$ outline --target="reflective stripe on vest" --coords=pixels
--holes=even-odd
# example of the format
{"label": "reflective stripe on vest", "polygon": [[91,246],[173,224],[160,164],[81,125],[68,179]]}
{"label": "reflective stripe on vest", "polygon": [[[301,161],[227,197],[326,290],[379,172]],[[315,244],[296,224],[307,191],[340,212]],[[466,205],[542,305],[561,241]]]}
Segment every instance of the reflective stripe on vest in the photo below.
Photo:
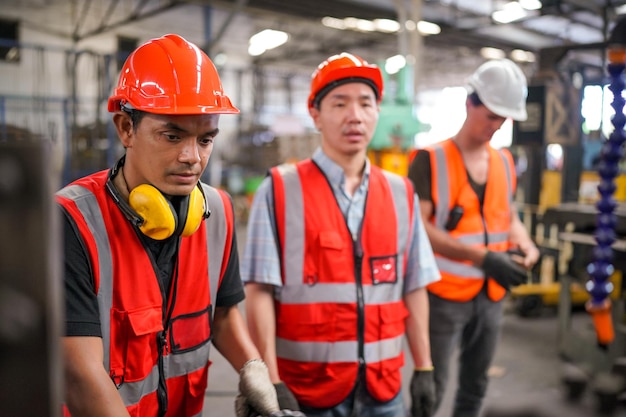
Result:
{"label": "reflective stripe on vest", "polygon": [[[355,254],[351,234],[325,177],[314,163],[310,160],[294,165],[282,165],[272,170],[276,215],[283,279],[277,306],[279,310],[276,346],[280,374],[303,404],[318,407],[331,406],[345,398],[356,378],[356,370],[360,361],[366,363],[368,388],[374,397],[382,401],[390,400],[400,389],[398,364],[403,364],[402,344],[406,311],[403,302],[404,277],[408,247],[412,237],[413,207],[413,189],[404,178],[372,167],[361,233],[363,252],[361,280],[355,281]],[[357,296],[361,290],[365,314],[365,337],[357,335],[357,312],[360,301]],[[310,385],[298,375],[305,367],[320,368],[323,374],[312,373],[322,379]],[[324,312],[339,309],[347,321],[335,325],[331,324],[336,317],[324,317]],[[392,333],[382,337],[374,337],[386,324]],[[316,331],[313,326],[335,326],[330,332]],[[393,273],[394,282],[385,282],[387,269]],[[359,340],[364,340],[363,357],[359,358]],[[308,336],[291,334],[285,328],[304,333],[311,332]],[[342,261],[331,265],[333,256]],[[393,238],[375,239],[378,234]],[[384,375],[385,381],[377,381]]]}
{"label": "reflective stripe on vest", "polygon": [[[449,232],[451,236],[465,244],[473,246],[487,246],[491,250],[502,251],[508,248],[511,209],[515,187],[514,168],[507,152],[490,148],[488,180],[483,203],[486,208],[479,213],[483,220],[479,222],[471,216],[478,213],[478,200],[470,185],[460,151],[451,139],[434,145],[431,149],[433,200],[435,207],[433,221],[438,228],[445,229],[450,210],[456,205],[464,206],[465,212],[455,230]],[[450,259],[436,253],[436,261],[442,276],[442,280],[429,286],[429,290],[442,297],[457,301],[466,301],[476,295],[482,286],[478,281],[484,280],[484,272],[470,263]],[[489,282],[488,293],[492,299],[500,299],[504,294],[503,289],[493,282]],[[469,285],[467,289],[463,289],[461,279],[467,279],[474,282]]]}
{"label": "reflective stripe on vest", "polygon": [[[111,371],[111,314],[113,303],[113,256],[108,238],[104,215],[95,192],[105,193],[104,187],[89,189],[82,185],[72,184],[57,192],[58,200],[74,218],[87,245],[92,267],[98,268],[94,272],[101,325],[104,359],[103,364],[105,368]],[[214,305],[221,277],[225,268],[225,260],[228,255],[224,250],[230,246],[227,240],[232,230],[232,215],[226,213],[227,198],[220,192],[210,187],[203,185],[206,198],[212,213],[211,217],[205,221],[206,251],[209,260],[207,269],[210,299],[205,301]],[[164,367],[167,379],[183,376],[208,368],[210,341],[187,351],[178,351],[174,354],[164,355]],[[145,397],[156,392],[160,375],[156,361],[152,368],[142,379],[134,381],[124,381],[118,388],[121,397],[127,407],[137,404]],[[104,175],[94,174],[95,182],[102,179]],[[146,277],[154,276],[154,271],[146,271]],[[129,227],[129,223],[115,226],[117,227]],[[93,256],[98,260],[97,265],[93,265]],[[72,202],[78,210],[77,214],[72,206]],[[195,243],[204,241],[195,239]],[[179,317],[185,317],[184,311]],[[211,314],[215,313],[212,307]]]}

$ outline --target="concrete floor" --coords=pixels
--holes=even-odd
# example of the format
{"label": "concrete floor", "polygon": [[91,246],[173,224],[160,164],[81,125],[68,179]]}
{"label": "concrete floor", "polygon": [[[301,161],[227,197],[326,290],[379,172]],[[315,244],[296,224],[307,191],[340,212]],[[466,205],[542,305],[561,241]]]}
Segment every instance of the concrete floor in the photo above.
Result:
{"label": "concrete floor", "polygon": [[[528,319],[521,318],[512,313],[507,314],[504,321],[501,340],[491,371],[491,378],[483,412],[484,417],[592,417],[604,415],[597,410],[596,399],[591,389],[587,389],[580,400],[574,403],[567,401],[561,380],[561,373],[564,362],[560,357],[557,347],[557,319],[555,314],[548,312],[544,317]],[[237,374],[215,349],[212,353],[213,364],[210,370],[209,387],[207,391],[204,416],[213,417],[234,416],[233,403],[237,388]],[[442,405],[435,417],[450,417],[456,382],[452,379]],[[408,382],[411,374],[412,364],[407,362],[403,370],[405,385],[405,403],[408,404]],[[626,406],[621,406],[613,413],[613,417],[626,417]],[[586,322],[585,312],[579,312],[577,319]]]}
{"label": "concrete floor", "polygon": [[[490,383],[483,409],[483,417],[594,417],[603,415],[597,409],[596,399],[591,389],[587,389],[580,400],[574,403],[568,402],[561,382],[562,368],[565,362],[561,357],[558,346],[558,321],[556,311],[547,309],[540,317],[524,318],[518,317],[509,306],[503,324],[501,339],[491,371]],[[209,382],[204,411],[204,417],[225,417],[234,416],[234,399],[237,393],[238,375],[214,348],[211,354],[213,364],[210,369]],[[456,383],[453,373],[441,407],[435,417],[450,417]],[[589,316],[582,311],[573,314],[572,328],[593,332]],[[412,370],[412,364],[409,360],[403,369],[405,404],[409,404],[408,387]],[[241,251],[245,242],[245,228],[240,227],[238,231],[238,240]],[[610,416],[615,417],[626,417],[626,405],[622,405]],[[593,346],[594,342],[590,337],[589,344]]]}

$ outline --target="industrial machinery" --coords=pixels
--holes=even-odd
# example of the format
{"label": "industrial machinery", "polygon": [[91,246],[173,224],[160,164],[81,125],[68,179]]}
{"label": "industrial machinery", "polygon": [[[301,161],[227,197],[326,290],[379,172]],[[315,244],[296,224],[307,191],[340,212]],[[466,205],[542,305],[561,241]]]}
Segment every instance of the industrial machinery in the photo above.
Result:
{"label": "industrial machinery", "polygon": [[412,82],[411,78],[412,70],[408,64],[392,76],[386,72],[384,65],[380,65],[385,85],[385,90],[380,108],[379,120],[373,137],[370,143],[368,153],[371,162],[385,170],[393,172],[403,176],[407,174],[410,161],[409,152],[414,146],[414,138],[417,133],[428,131],[431,127],[419,121],[415,115],[413,101],[410,95],[412,88]]}

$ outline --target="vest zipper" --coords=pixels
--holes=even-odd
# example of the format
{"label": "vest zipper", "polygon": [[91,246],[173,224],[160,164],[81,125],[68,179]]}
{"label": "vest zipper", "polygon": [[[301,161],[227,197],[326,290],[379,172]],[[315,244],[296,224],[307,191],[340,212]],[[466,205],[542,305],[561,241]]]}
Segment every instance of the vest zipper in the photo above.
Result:
{"label": "vest zipper", "polygon": [[357,297],[357,334],[359,367],[363,369],[365,365],[364,348],[365,317],[362,277],[362,265],[363,257],[362,250],[358,244],[354,242],[355,251],[354,255],[355,265],[355,278]]}
{"label": "vest zipper", "polygon": [[[483,201],[480,201],[480,210],[481,220],[483,225],[484,235],[484,242],[485,246],[489,251],[489,243],[487,225],[485,219],[483,207]],[[483,290],[486,290],[488,285],[488,278],[485,273],[484,276],[483,286]]]}
{"label": "vest zipper", "polygon": [[165,416],[168,406],[168,398],[167,387],[164,372],[164,356],[168,350],[167,342],[166,329],[158,334],[157,339],[157,344],[159,352],[158,359],[159,379],[157,391],[157,398],[159,407],[158,414],[159,417]]}
{"label": "vest zipper", "polygon": [[157,391],[157,397],[159,406],[158,417],[165,417],[168,407],[168,393],[166,379],[164,369],[164,358],[169,352],[169,346],[167,340],[167,333],[169,329],[172,313],[175,305],[177,289],[178,273],[178,265],[179,267],[178,257],[180,245],[180,237],[178,240],[175,254],[176,258],[174,268],[174,272],[170,283],[170,287],[166,291],[162,291],[164,301],[163,316],[163,331],[157,335],[158,359],[159,379]]}

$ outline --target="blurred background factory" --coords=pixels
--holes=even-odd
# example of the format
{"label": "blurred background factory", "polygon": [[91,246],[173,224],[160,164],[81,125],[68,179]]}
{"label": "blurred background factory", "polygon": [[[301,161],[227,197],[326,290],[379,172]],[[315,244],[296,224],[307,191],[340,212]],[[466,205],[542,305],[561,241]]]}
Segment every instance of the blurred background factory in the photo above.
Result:
{"label": "blurred background factory", "polygon": [[[495,147],[509,147],[515,156],[519,183],[517,199],[523,219],[545,255],[529,283],[509,298],[519,331],[545,330],[543,335],[520,339],[532,344],[550,343],[553,356],[587,364],[599,371],[609,371],[626,351],[623,335],[623,301],[621,283],[626,243],[626,166],[620,163],[615,182],[617,228],[615,290],[616,341],[606,350],[597,349],[588,316],[575,310],[589,297],[584,288],[594,239],[600,149],[613,130],[613,95],[608,87],[606,42],[616,22],[626,13],[626,1],[608,0],[61,0],[0,0],[0,375],[2,404],[27,404],[21,400],[26,387],[50,399],[59,394],[57,352],[41,350],[60,329],[59,252],[51,192],[81,176],[110,167],[123,152],[105,106],[127,55],[146,40],[168,33],[177,33],[205,49],[218,68],[225,91],[242,114],[220,117],[220,133],[203,180],[229,191],[234,199],[241,231],[245,231],[246,214],[254,191],[270,166],[307,158],[318,145],[318,135],[307,113],[310,76],[317,64],[333,54],[349,50],[384,69],[385,89],[378,128],[369,150],[370,160],[382,168],[406,175],[410,151],[452,136],[464,121],[465,79],[486,59],[507,57],[518,63],[529,79],[528,120],[520,123],[508,121],[492,140]],[[33,372],[49,371],[37,384],[12,380],[25,356]],[[229,387],[221,390],[209,399],[209,405],[230,397]],[[44,399],[36,410],[51,410]],[[25,416],[53,415],[26,411]],[[15,383],[6,390],[5,377]],[[522,360],[502,352],[507,360]]]}

